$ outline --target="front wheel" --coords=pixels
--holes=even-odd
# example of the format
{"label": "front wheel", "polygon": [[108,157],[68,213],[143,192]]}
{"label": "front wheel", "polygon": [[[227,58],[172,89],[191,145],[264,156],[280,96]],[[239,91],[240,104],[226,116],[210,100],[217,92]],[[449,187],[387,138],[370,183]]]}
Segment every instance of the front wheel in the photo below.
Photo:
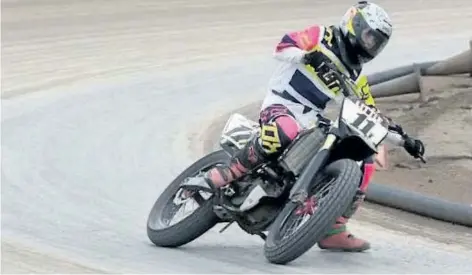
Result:
{"label": "front wheel", "polygon": [[320,174],[310,186],[314,186],[310,193],[307,202],[303,205],[292,202],[287,203],[287,204],[274,222],[268,235],[265,243],[264,250],[265,257],[272,263],[279,264],[285,264],[299,257],[307,251],[325,236],[337,219],[350,207],[359,185],[362,175],[360,167],[355,161],[347,159],[342,159],[329,164]]}
{"label": "front wheel", "polygon": [[[150,212],[147,223],[147,233],[148,237],[155,245],[163,247],[177,247],[189,243],[202,235],[214,226],[219,220],[213,211],[212,194],[203,191],[195,192],[183,201],[177,197],[183,191],[180,185],[186,178],[194,176],[201,172],[204,172],[217,165],[227,163],[230,157],[222,150],[209,154],[198,160],[184,171],[173,181],[169,185],[159,197],[153,206]],[[186,208],[190,202],[198,204],[197,209],[186,215],[179,221],[174,221],[177,213]]]}

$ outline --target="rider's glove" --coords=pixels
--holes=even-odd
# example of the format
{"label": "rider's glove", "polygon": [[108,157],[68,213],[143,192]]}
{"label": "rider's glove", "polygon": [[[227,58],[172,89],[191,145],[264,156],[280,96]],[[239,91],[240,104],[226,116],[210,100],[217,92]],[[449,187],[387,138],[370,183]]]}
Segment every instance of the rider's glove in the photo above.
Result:
{"label": "rider's glove", "polygon": [[404,146],[403,146],[408,153],[415,158],[419,158],[419,157],[424,155],[425,151],[425,148],[423,142],[420,140],[407,137],[404,141]]}
{"label": "rider's glove", "polygon": [[318,69],[322,68],[326,70],[327,69],[324,63],[326,61],[326,57],[324,57],[322,53],[318,51],[312,51],[314,52],[309,52],[304,55],[302,59],[302,63],[307,65],[311,65],[314,68],[318,70]]}

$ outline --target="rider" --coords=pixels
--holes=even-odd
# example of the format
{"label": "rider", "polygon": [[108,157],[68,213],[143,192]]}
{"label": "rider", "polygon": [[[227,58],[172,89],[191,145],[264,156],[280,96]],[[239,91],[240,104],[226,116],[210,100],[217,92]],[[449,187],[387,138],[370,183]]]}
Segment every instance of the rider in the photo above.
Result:
{"label": "rider", "polygon": [[[386,46],[392,34],[392,25],[389,17],[385,10],[372,2],[361,1],[351,7],[344,15],[339,25],[322,26],[314,25],[304,30],[289,33],[283,36],[276,48],[274,55],[279,63],[269,83],[269,90],[262,104],[260,115],[261,134],[248,142],[226,166],[215,167],[202,176],[193,177],[183,184],[215,189],[224,186],[241,177],[250,170],[263,163],[270,158],[278,156],[296,137],[301,129],[308,126],[310,122],[317,119],[317,115],[322,113],[329,101],[340,99],[339,81],[327,68],[326,63],[330,62],[336,66],[339,71],[349,76],[357,85],[358,96],[368,105],[375,107],[366,76],[361,74],[362,66],[376,57]],[[318,243],[319,248],[347,251],[361,251],[371,248],[368,241],[355,237],[347,231],[346,224],[363,199],[367,184],[363,184],[365,188],[359,189],[357,201],[353,205],[351,211],[341,216],[326,237]],[[391,132],[389,136],[396,145],[402,146],[415,158],[424,155],[424,144],[419,140],[409,138],[405,140]],[[366,164],[373,173],[374,162]]]}

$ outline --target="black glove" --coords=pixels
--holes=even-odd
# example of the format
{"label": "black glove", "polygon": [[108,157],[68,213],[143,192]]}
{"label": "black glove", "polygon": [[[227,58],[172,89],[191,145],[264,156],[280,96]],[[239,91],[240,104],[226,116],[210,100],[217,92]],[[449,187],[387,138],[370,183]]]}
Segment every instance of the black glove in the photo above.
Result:
{"label": "black glove", "polygon": [[314,52],[309,52],[304,55],[302,59],[302,63],[308,65],[315,67],[319,66],[324,60],[325,62],[325,58],[321,52],[317,51],[312,51]]}
{"label": "black glove", "polygon": [[403,146],[408,153],[415,158],[415,159],[423,156],[425,152],[425,148],[423,143],[421,140],[415,139],[408,137],[406,137],[404,142],[404,146]]}
{"label": "black glove", "polygon": [[327,64],[332,62],[322,53],[318,51],[315,51],[313,52],[306,53],[302,59],[302,63],[308,65],[312,66],[318,73],[323,74],[327,73],[331,71],[331,67]]}

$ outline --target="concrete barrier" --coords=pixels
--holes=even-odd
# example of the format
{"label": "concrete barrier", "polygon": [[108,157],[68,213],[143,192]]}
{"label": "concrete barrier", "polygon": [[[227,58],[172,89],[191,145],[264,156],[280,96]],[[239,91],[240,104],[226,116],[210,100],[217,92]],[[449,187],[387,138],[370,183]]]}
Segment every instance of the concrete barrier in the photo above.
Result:
{"label": "concrete barrier", "polygon": [[374,98],[388,97],[406,94],[417,93],[420,91],[420,76],[415,72],[407,75],[396,78],[371,86],[371,91]]}
{"label": "concrete barrier", "polygon": [[[368,76],[368,81],[371,86],[391,80],[395,78],[401,77],[415,72],[415,64],[410,64],[412,65],[407,65],[391,69],[373,74]],[[422,74],[425,74],[426,69],[440,61],[431,61],[429,62],[418,63],[416,64],[421,70]]]}
{"label": "concrete barrier", "polygon": [[438,62],[425,70],[425,75],[434,76],[439,76],[457,74],[472,74],[472,50],[468,48],[468,50],[444,60],[445,61]]}
{"label": "concrete barrier", "polygon": [[443,60],[419,63],[400,67],[372,74],[367,77],[371,86],[373,96],[377,98],[396,96],[404,94],[420,93],[422,99],[427,98],[422,88],[422,76],[440,76],[466,74],[472,75],[472,39],[469,43],[469,49],[461,53]]}
{"label": "concrete barrier", "polygon": [[368,188],[365,200],[378,204],[398,209],[412,213],[444,221],[469,227],[472,227],[472,205],[459,204],[438,198],[423,195],[419,193],[403,190],[398,188],[394,188],[389,186],[371,183]]}

